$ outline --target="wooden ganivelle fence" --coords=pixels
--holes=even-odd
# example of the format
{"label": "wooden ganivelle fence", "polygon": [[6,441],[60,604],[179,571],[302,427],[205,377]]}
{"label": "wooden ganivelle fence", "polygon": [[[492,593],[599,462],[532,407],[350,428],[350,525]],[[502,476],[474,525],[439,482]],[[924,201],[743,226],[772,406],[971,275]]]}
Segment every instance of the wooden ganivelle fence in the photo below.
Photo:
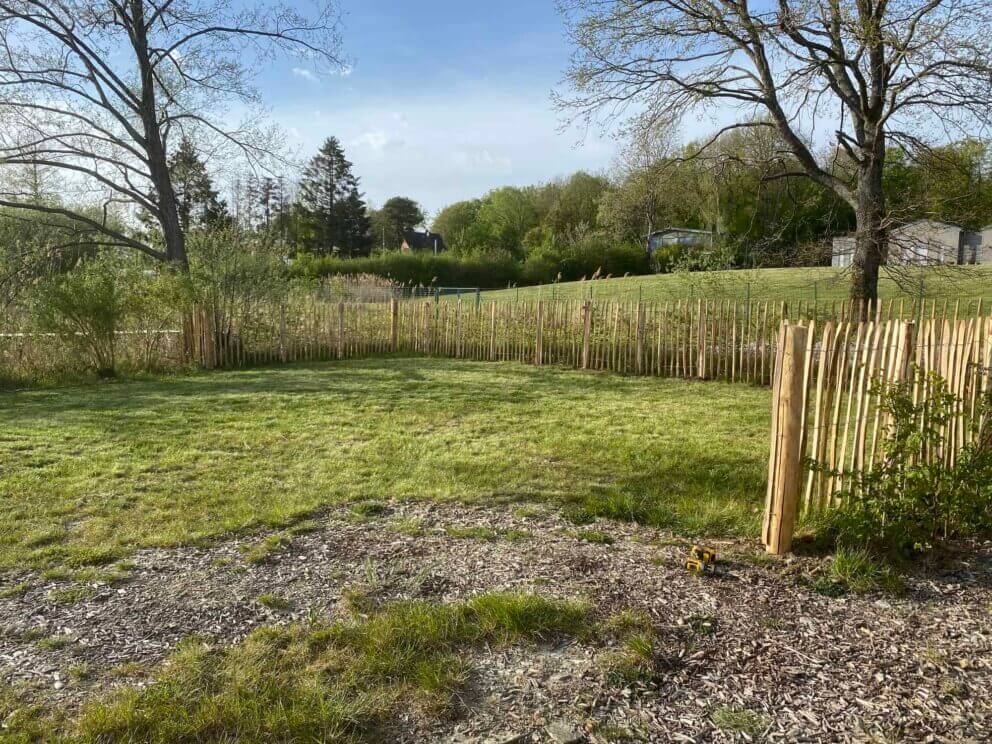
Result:
{"label": "wooden ganivelle fence", "polygon": [[[392,352],[431,354],[478,360],[504,360],[690,379],[717,379],[765,385],[771,383],[780,322],[786,319],[794,322],[815,321],[818,334],[824,322],[847,323],[867,315],[877,323],[894,319],[955,318],[982,312],[980,303],[890,301],[868,306],[852,302],[819,303],[747,302],[689,300],[664,302],[538,301],[480,301],[476,298],[414,300],[372,303],[339,302],[318,294],[292,297],[286,304],[241,300],[236,307],[207,305],[183,317],[157,319],[156,324],[136,322],[118,333],[117,359],[125,369],[163,370],[192,363],[208,368],[331,359]],[[65,338],[32,330],[27,320],[8,313],[5,331],[0,333],[0,375],[27,380],[84,368],[86,361]]]}
{"label": "wooden ganivelle fence", "polygon": [[915,401],[925,400],[929,392],[926,376],[933,372],[943,378],[958,401],[952,415],[941,426],[945,446],[939,450],[919,452],[919,458],[939,458],[951,465],[960,451],[977,437],[986,422],[979,420],[981,397],[989,392],[992,369],[992,319],[982,314],[965,319],[939,318],[935,315],[923,319],[859,322],[783,323],[779,331],[773,377],[773,406],[768,489],[762,540],[771,553],[789,552],[798,515],[837,506],[839,495],[852,485],[854,473],[871,469],[881,456],[888,420],[879,406],[878,381],[912,381]]}
{"label": "wooden ganivelle fence", "polygon": [[[512,361],[688,379],[716,379],[766,385],[772,382],[781,322],[808,323],[816,345],[828,322],[833,329],[857,326],[863,308],[851,302],[816,305],[812,303],[703,301],[695,300],[666,302],[500,301],[489,302],[424,300],[381,303],[322,302],[313,298],[287,305],[257,305],[239,321],[201,307],[188,327],[194,359],[205,367],[235,367],[255,364],[338,358],[390,352],[413,353],[487,361]],[[874,325],[920,317],[921,307],[893,300],[867,309]],[[961,309],[956,305],[929,303],[922,308],[933,318],[956,318]],[[966,309],[981,314],[980,304]]]}
{"label": "wooden ganivelle fence", "polygon": [[207,368],[340,358],[390,352],[415,353],[474,360],[518,362],[681,378],[712,379],[768,384],[771,380],[778,327],[789,311],[786,303],[743,303],[688,301],[664,303],[603,303],[567,301],[545,302],[448,302],[395,300],[387,304],[310,303],[306,305],[258,307],[247,322],[236,322],[202,307],[194,313],[186,328],[194,361]]}

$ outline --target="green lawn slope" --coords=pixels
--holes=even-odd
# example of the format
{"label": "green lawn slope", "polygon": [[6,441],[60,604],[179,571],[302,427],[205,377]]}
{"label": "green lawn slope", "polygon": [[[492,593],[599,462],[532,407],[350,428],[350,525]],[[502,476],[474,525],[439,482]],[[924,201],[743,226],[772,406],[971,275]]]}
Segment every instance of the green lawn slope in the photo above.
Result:
{"label": "green lawn slope", "polygon": [[[483,292],[483,299],[551,299],[638,300],[725,299],[833,301],[847,299],[849,292],[849,271],[825,267],[739,270],[665,274],[591,280]],[[916,299],[923,295],[927,299],[972,300],[980,298],[992,301],[992,267],[941,267],[937,268],[903,269],[898,272],[886,272],[880,282],[880,294],[883,299]]]}

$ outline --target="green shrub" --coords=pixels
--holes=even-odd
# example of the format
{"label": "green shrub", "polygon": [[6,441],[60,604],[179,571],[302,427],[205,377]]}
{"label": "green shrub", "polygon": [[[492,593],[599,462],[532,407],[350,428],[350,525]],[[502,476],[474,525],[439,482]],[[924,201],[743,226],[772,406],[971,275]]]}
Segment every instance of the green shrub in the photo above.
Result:
{"label": "green shrub", "polygon": [[[849,486],[838,494],[843,506],[827,515],[829,529],[839,544],[867,548],[882,555],[901,556],[924,551],[947,539],[987,533],[992,525],[992,428],[986,422],[984,430],[973,429],[964,449],[958,453],[952,466],[940,454],[954,445],[948,439],[945,426],[965,402],[949,390],[946,380],[934,373],[924,376],[917,371],[909,381],[877,382],[873,390],[879,397],[881,414],[887,422],[880,445],[881,459],[871,467],[849,474]],[[973,427],[992,414],[992,395],[978,401]],[[914,400],[914,386],[918,385],[928,392]]]}
{"label": "green shrub", "polygon": [[129,285],[135,280],[132,266],[109,253],[84,261],[67,272],[50,272],[39,280],[32,294],[32,309],[36,325],[40,331],[55,334],[69,347],[75,350],[93,366],[101,377],[113,377],[117,372],[117,335],[130,309]]}
{"label": "green shrub", "polygon": [[548,235],[520,261],[509,251],[497,251],[465,255],[416,253],[410,254],[391,252],[368,258],[346,259],[299,254],[295,259],[291,270],[295,275],[308,278],[341,275],[374,274],[409,286],[455,286],[491,289],[517,285],[531,285],[578,280],[584,277],[651,273],[651,265],[642,244],[618,242],[605,233],[590,231],[564,238]]}

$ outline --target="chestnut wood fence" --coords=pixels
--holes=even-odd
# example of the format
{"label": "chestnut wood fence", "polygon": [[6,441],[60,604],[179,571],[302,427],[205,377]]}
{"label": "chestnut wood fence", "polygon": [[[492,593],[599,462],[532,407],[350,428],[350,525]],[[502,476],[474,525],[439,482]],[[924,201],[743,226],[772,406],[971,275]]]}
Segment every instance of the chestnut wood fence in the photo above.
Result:
{"label": "chestnut wood fence", "polygon": [[[298,297],[284,304],[257,302],[236,309],[201,307],[183,318],[161,319],[154,329],[138,325],[118,333],[115,354],[123,368],[164,369],[191,364],[209,368],[232,368],[303,361],[314,361],[389,353],[414,353],[487,361],[502,360],[688,379],[714,379],[768,385],[773,381],[781,322],[808,323],[817,349],[824,329],[853,328],[860,317],[869,316],[875,324],[898,320],[942,322],[985,315],[981,304],[887,302],[865,307],[853,302],[824,303],[746,302],[692,300],[663,302],[538,301],[418,300],[360,303],[329,301],[316,296]],[[82,367],[86,354],[67,338],[33,332],[10,319],[0,336],[0,376],[29,380],[52,368]]]}
{"label": "chestnut wood fence", "polygon": [[939,431],[938,443],[920,447],[917,457],[932,462],[938,459],[951,466],[964,447],[986,439],[989,424],[980,401],[989,394],[992,369],[992,319],[982,313],[968,318],[941,317],[935,313],[915,320],[890,320],[862,322],[783,322],[778,334],[772,386],[773,394],[769,473],[763,539],[769,553],[788,553],[799,516],[839,505],[841,494],[849,492],[857,472],[868,471],[885,457],[884,444],[890,417],[880,406],[880,382],[911,384],[914,403],[926,400],[931,391],[933,373],[940,376],[956,401],[949,417],[927,423]]}
{"label": "chestnut wood fence", "polygon": [[[413,353],[487,361],[513,361],[689,379],[717,379],[766,385],[771,384],[782,321],[847,324],[862,316],[862,308],[854,303],[815,304],[811,303],[702,301],[653,302],[531,301],[392,301],[388,303],[364,304],[313,302],[254,308],[252,314],[239,321],[201,307],[185,328],[195,360],[204,367],[238,367],[258,364],[342,358],[382,353]],[[959,313],[983,314],[981,303],[965,307],[931,302],[923,306],[895,301],[865,308],[876,323],[897,319],[957,317]]]}

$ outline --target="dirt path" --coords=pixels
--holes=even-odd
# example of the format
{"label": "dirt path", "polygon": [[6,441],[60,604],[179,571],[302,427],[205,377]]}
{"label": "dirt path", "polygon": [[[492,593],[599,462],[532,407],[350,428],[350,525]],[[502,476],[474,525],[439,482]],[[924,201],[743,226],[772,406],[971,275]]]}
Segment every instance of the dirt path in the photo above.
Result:
{"label": "dirt path", "polygon": [[[728,559],[725,575],[703,581],[687,574],[680,563],[686,549],[658,531],[617,523],[599,523],[593,529],[610,534],[614,544],[595,544],[576,537],[576,528],[551,512],[527,516],[509,509],[426,504],[397,504],[387,513],[360,520],[344,509],[325,516],[316,529],[272,550],[260,564],[247,563],[245,551],[260,546],[264,536],[233,540],[214,547],[142,551],[128,580],[95,587],[93,595],[73,604],[54,602],[50,595],[69,586],[34,576],[5,577],[5,585],[27,580],[31,588],[20,597],[0,599],[0,671],[5,679],[33,682],[42,698],[72,705],[109,685],[143,683],[138,667],[162,659],[180,639],[194,634],[233,643],[258,625],[291,622],[340,611],[345,594],[359,590],[378,600],[419,597],[443,601],[486,590],[525,589],[556,596],[588,598],[603,616],[629,607],[650,614],[658,631],[660,676],[656,683],[623,685],[603,674],[602,648],[578,642],[555,648],[517,648],[480,653],[465,716],[453,723],[410,722],[410,740],[444,738],[469,741],[554,740],[582,730],[598,741],[620,740],[624,732],[652,741],[731,740],[735,721],[744,715],[750,729],[773,741],[834,741],[879,738],[924,741],[988,741],[992,729],[992,545],[947,572],[911,580],[908,594],[897,597],[826,597],[801,587],[790,573],[811,567],[811,558],[786,566],[742,558],[754,548],[729,543],[717,546]],[[289,610],[270,610],[257,599],[268,592],[291,602]]]}

